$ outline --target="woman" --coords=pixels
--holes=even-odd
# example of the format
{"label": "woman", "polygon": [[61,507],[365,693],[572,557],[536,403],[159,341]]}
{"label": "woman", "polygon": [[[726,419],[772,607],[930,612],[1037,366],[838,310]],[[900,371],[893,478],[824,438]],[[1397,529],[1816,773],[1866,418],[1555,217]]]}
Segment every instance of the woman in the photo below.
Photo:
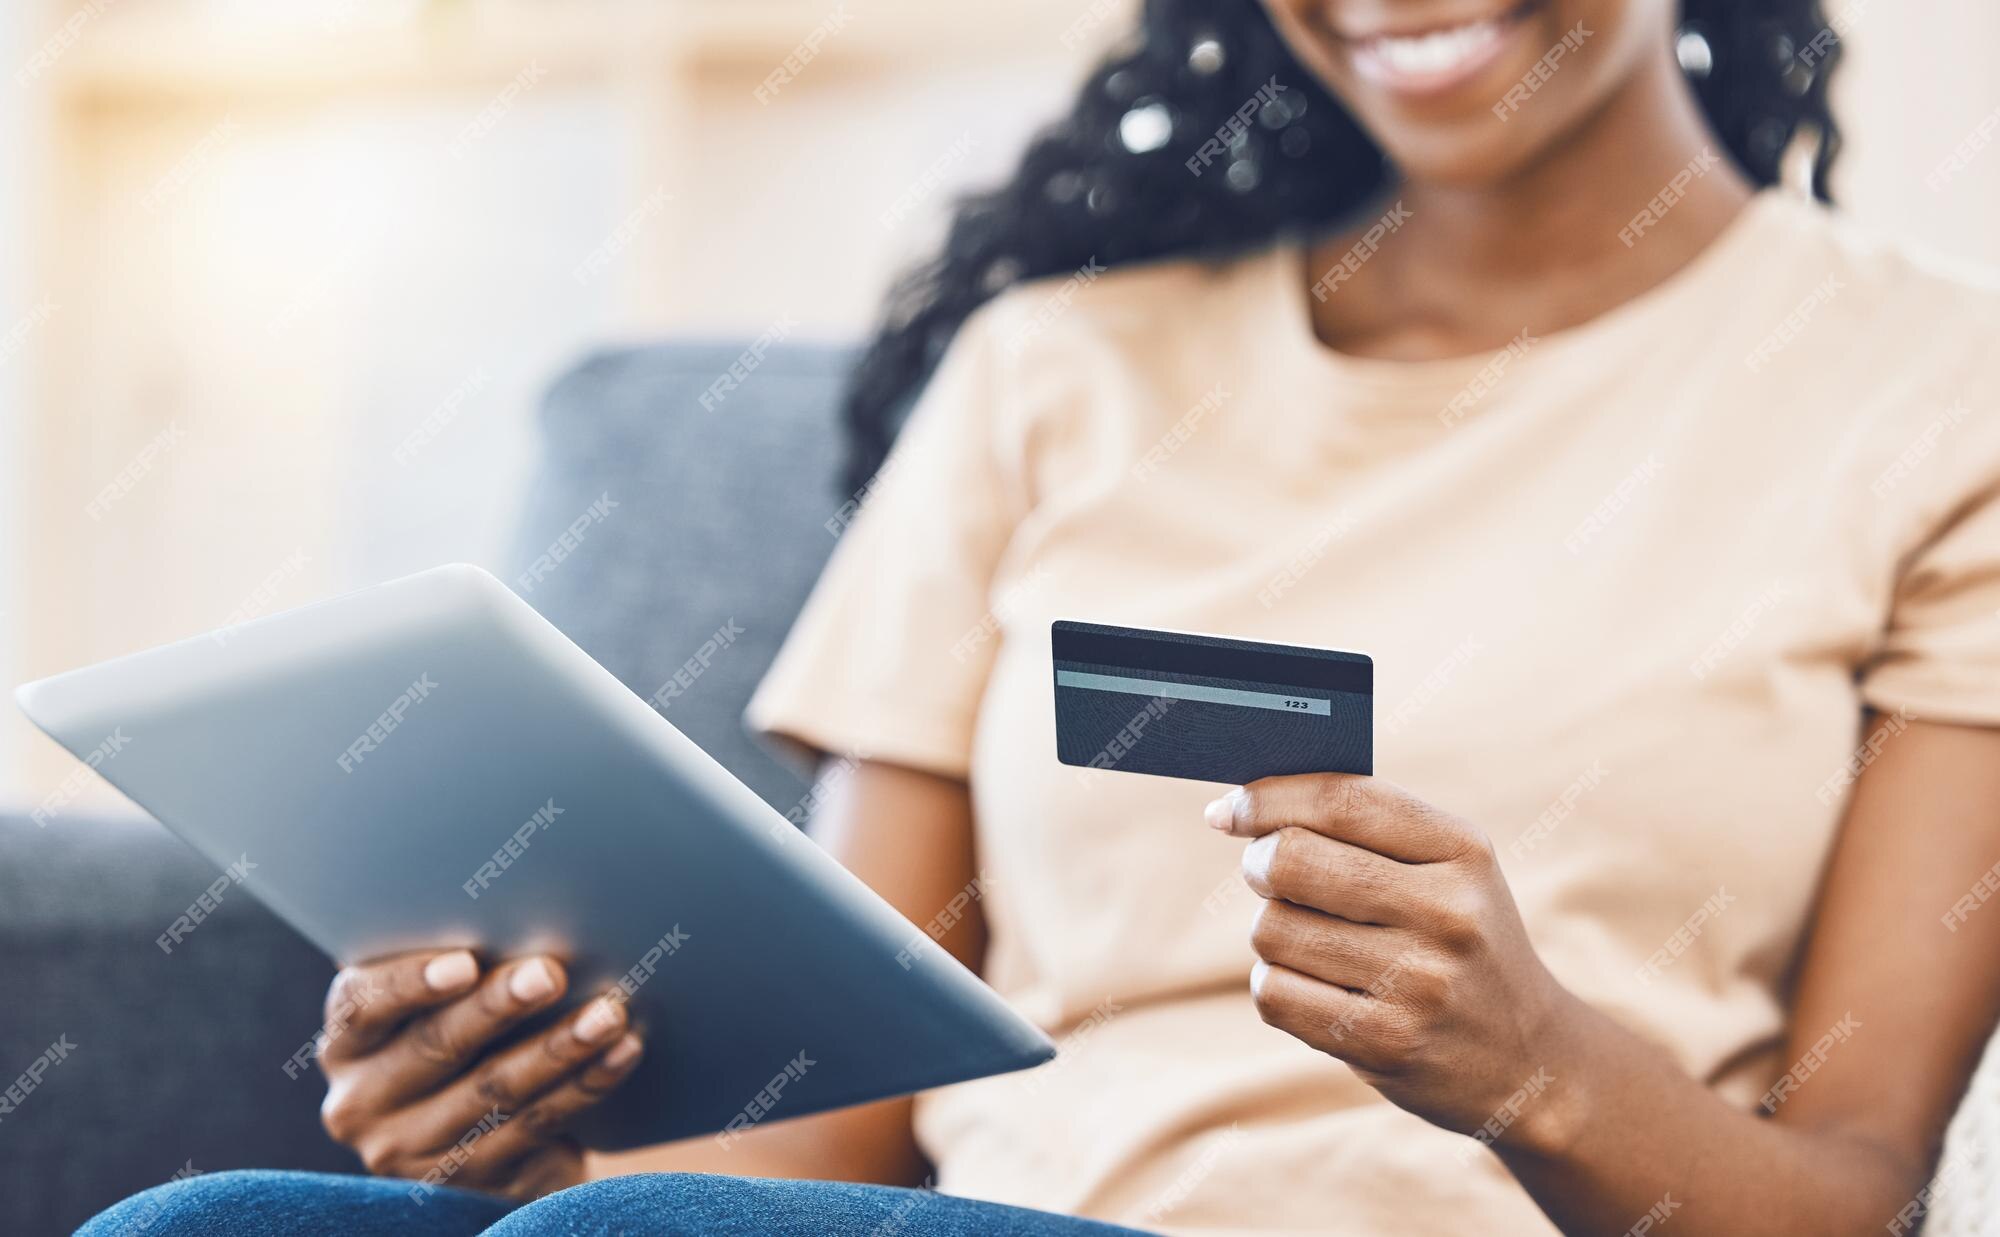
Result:
{"label": "woman", "polygon": [[[413,1203],[408,1182],[224,1174],[136,1198],[160,1231],[378,1231],[1096,1232],[1108,1229],[1366,1234],[1859,1234],[1914,1223],[1948,1118],[2000,1013],[2000,912],[1979,909],[2000,838],[2000,424],[1990,415],[1996,302],[1876,246],[1776,184],[1785,165],[1821,186],[1838,144],[1824,98],[1839,40],[1811,0],[1461,0],[1268,0],[1263,6],[1154,0],[1137,41],[1091,78],[1073,115],[1034,144],[1014,182],[960,210],[943,256],[901,287],[850,395],[854,482],[871,494],[751,709],[755,724],[859,767],[827,785],[818,838],[916,923],[970,888],[976,909],[942,940],[1065,1045],[1058,1066],[758,1129],[727,1151],[706,1140],[610,1157],[581,1154],[561,1124],[619,1083],[643,1049],[615,1004],[597,1003],[530,1043],[489,1051],[496,1034],[563,991],[554,962],[417,954],[348,970],[329,999],[349,1025],[325,1047],[326,1125],[377,1173],[418,1179],[450,1159],[450,1187]],[[1212,801],[1200,785],[1054,763],[1045,632],[1056,616],[1368,650],[1376,659],[1378,777],[1268,778]],[[513,1115],[462,1154],[460,1136],[495,1107]],[[881,475],[892,423],[929,378]]]}

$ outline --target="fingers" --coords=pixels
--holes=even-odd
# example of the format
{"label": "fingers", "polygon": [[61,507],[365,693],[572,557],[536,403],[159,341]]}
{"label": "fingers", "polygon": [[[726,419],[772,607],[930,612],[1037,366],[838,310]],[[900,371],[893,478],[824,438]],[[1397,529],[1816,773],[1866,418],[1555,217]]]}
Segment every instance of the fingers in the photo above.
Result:
{"label": "fingers", "polygon": [[567,987],[565,969],[551,958],[537,957],[509,963],[494,970],[469,995],[412,1019],[402,1031],[381,1046],[366,1063],[368,1075],[354,1084],[364,1099],[372,1104],[394,1106],[431,1092],[442,1083],[459,1075],[479,1059],[489,1044],[526,1017],[559,1001]]}
{"label": "fingers", "polygon": [[1286,902],[1270,901],[1260,905],[1251,933],[1252,950],[1264,961],[1339,986],[1383,999],[1400,990],[1423,985],[1430,979],[1422,968],[1422,956],[1413,940],[1399,930],[1355,924]]}
{"label": "fingers", "polygon": [[[480,1121],[513,1123],[560,1084],[566,1085],[595,1067],[614,1049],[626,1051],[621,1035],[626,1038],[627,1018],[623,1002],[601,996],[545,1030],[496,1054],[459,1079],[412,1106],[407,1115],[408,1135],[422,1146],[447,1147]],[[630,1061],[621,1060],[621,1070],[630,1069]]]}
{"label": "fingers", "polygon": [[1236,836],[1257,837],[1288,827],[1305,828],[1405,863],[1429,863],[1455,859],[1483,845],[1483,838],[1464,823],[1381,779],[1347,774],[1306,774],[1259,779],[1210,803],[1204,812],[1209,825]]}
{"label": "fingers", "polygon": [[1257,838],[1246,847],[1241,861],[1245,881],[1260,896],[1288,901],[1357,923],[1403,925],[1420,915],[1420,893],[1433,882],[1426,868],[1399,862],[1299,826],[1288,826]]}
{"label": "fingers", "polygon": [[629,1031],[623,1002],[609,995],[592,1001],[548,1029],[495,1055],[438,1090],[402,1107],[352,1099],[351,1076],[369,1063],[346,1067],[337,1077],[322,1115],[331,1134],[354,1148],[371,1173],[425,1179],[447,1161],[459,1184],[513,1192],[532,1157],[571,1146],[562,1137],[562,1125],[622,1083],[636,1067],[644,1049],[637,1035]]}
{"label": "fingers", "polygon": [[1250,978],[1253,1002],[1264,1022],[1363,1071],[1388,1071],[1396,1068],[1409,1037],[1395,1009],[1386,1002],[1333,985],[1282,966],[1261,961],[1253,967]]}
{"label": "fingers", "polygon": [[462,949],[445,951],[419,951],[343,968],[330,985],[325,1004],[326,1039],[320,1055],[327,1061],[350,1060],[370,1053],[413,1015],[448,1001],[471,989],[479,976],[479,965],[471,952]]}
{"label": "fingers", "polygon": [[568,1122],[601,1101],[632,1074],[644,1052],[639,1036],[628,1033],[603,1055],[543,1093],[496,1130],[492,1150],[496,1164],[505,1165],[533,1154],[552,1140],[562,1137]]}

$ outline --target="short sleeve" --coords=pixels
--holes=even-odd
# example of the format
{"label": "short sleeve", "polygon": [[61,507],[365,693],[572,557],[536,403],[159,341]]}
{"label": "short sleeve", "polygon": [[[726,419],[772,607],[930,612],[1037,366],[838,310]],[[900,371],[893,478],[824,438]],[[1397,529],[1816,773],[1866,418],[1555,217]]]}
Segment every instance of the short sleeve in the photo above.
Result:
{"label": "short sleeve", "polygon": [[1958,514],[1909,558],[1900,577],[1884,641],[1861,675],[1862,698],[1874,709],[1885,712],[1905,711],[1911,719],[1952,724],[2000,726],[2000,484],[1994,484],[1960,507]]}
{"label": "short sleeve", "polygon": [[1025,509],[1015,436],[1004,415],[987,310],[965,322],[924,390],[887,462],[866,491],[827,522],[841,540],[746,712],[750,730],[789,748],[883,760],[958,778],[967,775],[975,720],[996,644],[992,601],[996,568]]}

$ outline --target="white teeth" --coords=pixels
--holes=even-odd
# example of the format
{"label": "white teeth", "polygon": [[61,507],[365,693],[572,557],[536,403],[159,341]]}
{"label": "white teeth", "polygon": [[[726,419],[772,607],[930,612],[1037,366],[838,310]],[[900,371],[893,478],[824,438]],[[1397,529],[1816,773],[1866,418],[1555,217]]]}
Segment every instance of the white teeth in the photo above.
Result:
{"label": "white teeth", "polygon": [[1497,21],[1487,20],[1412,37],[1378,37],[1368,41],[1366,48],[1388,68],[1398,74],[1421,75],[1447,73],[1479,56],[1501,37],[1501,27]]}

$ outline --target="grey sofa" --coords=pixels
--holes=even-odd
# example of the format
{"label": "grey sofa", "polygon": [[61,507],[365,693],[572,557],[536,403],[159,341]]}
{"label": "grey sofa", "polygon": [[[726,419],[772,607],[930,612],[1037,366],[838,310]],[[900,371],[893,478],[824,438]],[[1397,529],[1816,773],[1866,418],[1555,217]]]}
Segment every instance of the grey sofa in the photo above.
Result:
{"label": "grey sofa", "polygon": [[[317,1027],[330,963],[250,898],[231,897],[171,956],[153,941],[216,877],[213,868],[150,820],[95,820],[64,813],[42,829],[20,817],[0,816],[0,1092],[42,1059],[35,1085],[0,1115],[0,1234],[64,1233],[110,1202],[184,1171],[252,1167],[352,1170],[359,1166],[318,1128],[318,1076],[284,1069]],[[546,461],[523,504],[512,562],[491,565],[549,618],[642,697],[654,694],[710,634],[732,618],[744,633],[673,705],[672,721],[777,807],[790,808],[806,789],[801,779],[743,733],[739,714],[834,543],[824,524],[837,511],[835,398],[848,355],[838,348],[794,346],[776,351],[710,410],[698,398],[740,355],[740,344],[712,343],[610,351],[587,358],[553,385],[542,410]],[[607,513],[553,572],[524,587],[520,576],[583,512],[608,495]]]}

